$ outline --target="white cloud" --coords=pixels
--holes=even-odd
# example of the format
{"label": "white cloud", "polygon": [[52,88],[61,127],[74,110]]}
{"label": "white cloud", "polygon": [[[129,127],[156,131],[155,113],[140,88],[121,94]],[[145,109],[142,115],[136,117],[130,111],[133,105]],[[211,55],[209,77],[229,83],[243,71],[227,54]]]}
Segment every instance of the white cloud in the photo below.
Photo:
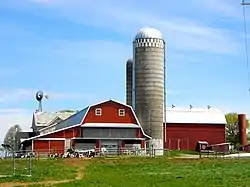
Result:
{"label": "white cloud", "polygon": [[211,11],[215,13],[219,13],[221,15],[227,16],[229,17],[242,18],[241,1],[229,0],[201,0],[203,1],[197,0],[193,0],[194,3],[193,4],[200,8],[203,12],[205,10]]}
{"label": "white cloud", "polygon": [[[197,19],[193,18],[188,19],[183,17],[174,17],[167,12],[174,10],[178,12],[179,3],[168,7],[167,2],[163,10],[161,2],[152,4],[148,1],[143,3],[131,1],[119,2],[112,0],[102,2],[95,0],[86,2],[78,0],[67,1],[65,0],[43,1],[33,1],[47,6],[50,10],[53,9],[55,14],[53,15],[46,15],[70,20],[74,22],[101,28],[105,28],[116,32],[122,34],[129,36],[132,41],[134,33],[141,27],[150,25],[159,28],[165,36],[167,43],[170,48],[175,48],[179,50],[196,51],[225,54],[229,55],[239,51],[239,45],[233,35],[229,30],[208,26],[204,23],[198,21],[199,17],[199,12],[197,13],[195,8],[185,3],[183,4],[192,11],[193,10],[193,16],[196,15]],[[236,10],[233,9],[234,4],[230,4],[223,0],[221,3],[214,0],[207,0],[199,2],[195,0],[191,1],[201,9],[206,9],[220,11],[233,15]],[[211,16],[211,10],[207,15]],[[214,14],[213,19],[218,18]]]}
{"label": "white cloud", "polygon": [[4,138],[6,133],[10,127],[14,125],[19,124],[22,129],[22,130],[27,131],[25,130],[30,130],[32,117],[32,113],[21,109],[1,109],[0,112],[1,129],[0,132],[0,143],[2,142]]}
{"label": "white cloud", "polygon": [[[0,90],[0,102],[4,103],[8,103],[12,102],[21,101],[34,100],[36,92],[39,90],[35,89],[28,89],[18,88],[16,89]],[[95,97],[91,94],[79,93],[61,92],[48,91],[44,91],[45,96],[46,95],[49,95],[49,99],[58,100],[66,100],[85,99],[92,99],[92,97]]]}
{"label": "white cloud", "polygon": [[[87,62],[96,63],[105,62],[105,64],[111,63],[115,62],[117,65],[117,59],[121,59],[120,62],[124,61],[128,58],[132,56],[132,42],[125,43],[107,40],[84,40],[76,41],[64,40],[60,40],[54,39],[50,40],[39,38],[38,41],[39,44],[35,48],[31,49],[33,54],[41,54],[41,51],[43,51],[43,55],[45,54],[49,54],[54,57],[58,56],[60,57],[64,56],[69,57],[79,58]],[[29,51],[25,51],[30,54],[30,49]]]}
{"label": "white cloud", "polygon": [[0,109],[0,115],[5,114],[22,114],[26,112],[27,111],[21,108],[8,108],[6,109]]}

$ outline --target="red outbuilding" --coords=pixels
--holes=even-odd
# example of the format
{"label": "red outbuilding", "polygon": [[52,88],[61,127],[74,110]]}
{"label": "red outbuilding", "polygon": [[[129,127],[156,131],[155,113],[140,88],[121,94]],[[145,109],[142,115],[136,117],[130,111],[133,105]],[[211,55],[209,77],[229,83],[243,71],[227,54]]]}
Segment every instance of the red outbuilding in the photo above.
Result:
{"label": "red outbuilding", "polygon": [[226,138],[225,135],[225,130],[226,120],[225,116],[223,112],[217,109],[209,107],[202,109],[191,107],[188,109],[182,109],[174,107],[167,109],[166,118],[164,138],[164,146],[166,149],[177,150],[175,149],[184,150],[195,150],[198,141],[205,141],[209,143],[209,144],[213,144],[224,143]]}
{"label": "red outbuilding", "polygon": [[93,105],[89,106],[65,119],[59,122],[46,127],[46,133],[41,129],[39,135],[27,139],[22,143],[25,150],[31,147],[33,152],[48,153],[56,152],[59,153],[64,153],[67,149],[71,148],[84,150],[85,149],[91,149],[103,147],[112,148],[115,150],[132,147],[145,148],[145,140],[151,139],[144,132],[132,108],[129,106],[113,100],[109,100]]}

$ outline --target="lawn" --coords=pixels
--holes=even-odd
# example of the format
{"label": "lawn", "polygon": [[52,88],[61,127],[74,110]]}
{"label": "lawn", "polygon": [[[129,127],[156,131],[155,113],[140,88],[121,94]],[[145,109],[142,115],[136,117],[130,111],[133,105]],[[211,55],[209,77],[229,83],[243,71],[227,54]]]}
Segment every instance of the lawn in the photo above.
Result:
{"label": "lawn", "polygon": [[[48,185],[49,181],[45,186],[65,187],[98,187],[129,187],[133,186],[154,187],[215,187],[213,186],[223,187],[250,186],[250,160],[236,159],[201,159],[197,160],[185,159],[171,159],[166,157],[156,158],[134,158],[103,159],[97,158],[90,160],[84,160],[80,159],[76,160],[47,160],[35,161],[32,169],[33,173],[33,176],[29,178],[23,178],[23,180],[30,181],[45,181],[67,179],[72,179],[72,181],[57,184],[55,183]],[[30,187],[42,187],[46,184],[39,183],[34,184],[30,184]],[[83,176],[77,178],[77,170],[82,172]],[[16,186],[21,186],[21,184],[16,184]],[[76,169],[81,167],[81,170]],[[19,178],[14,179],[19,180]]]}
{"label": "lawn", "polygon": [[[77,167],[71,165],[65,164],[65,160],[45,159],[39,159],[41,160],[33,159],[31,162],[32,168],[31,173],[32,171],[32,177],[26,177],[22,175],[28,175],[29,173],[28,167],[29,165],[29,160],[23,159],[16,159],[15,163],[16,167],[16,177],[0,177],[0,183],[8,181],[22,181],[26,182],[37,181],[50,180],[54,180],[73,179],[77,172]],[[0,160],[0,176],[3,175],[11,175],[13,172],[13,163],[12,159],[8,159],[4,160]]]}

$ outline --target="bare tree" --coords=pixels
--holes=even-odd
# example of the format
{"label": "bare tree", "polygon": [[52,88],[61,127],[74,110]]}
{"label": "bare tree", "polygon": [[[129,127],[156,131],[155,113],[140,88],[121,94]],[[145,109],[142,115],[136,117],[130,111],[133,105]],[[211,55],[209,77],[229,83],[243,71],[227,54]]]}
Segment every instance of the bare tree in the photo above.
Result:
{"label": "bare tree", "polygon": [[20,144],[20,140],[17,135],[21,130],[21,127],[19,125],[15,125],[11,127],[10,127],[5,136],[4,140],[4,144],[6,144],[10,145],[12,149],[17,150],[18,150]]}

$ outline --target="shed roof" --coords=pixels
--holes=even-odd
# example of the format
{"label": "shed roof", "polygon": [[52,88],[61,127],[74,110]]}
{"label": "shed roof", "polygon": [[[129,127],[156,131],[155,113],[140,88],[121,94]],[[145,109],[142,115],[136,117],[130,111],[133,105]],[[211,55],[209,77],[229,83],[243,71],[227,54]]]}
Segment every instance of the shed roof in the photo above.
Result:
{"label": "shed roof", "polygon": [[49,125],[50,122],[54,120],[54,119],[58,117],[63,120],[68,118],[70,116],[74,114],[76,112],[35,112],[34,115],[35,121],[37,126],[45,126]]}
{"label": "shed roof", "polygon": [[171,123],[194,124],[224,124],[228,123],[226,121],[225,115],[221,110],[214,108],[205,109],[203,108],[193,108],[189,109],[173,108],[167,108],[166,115],[166,123]]}

